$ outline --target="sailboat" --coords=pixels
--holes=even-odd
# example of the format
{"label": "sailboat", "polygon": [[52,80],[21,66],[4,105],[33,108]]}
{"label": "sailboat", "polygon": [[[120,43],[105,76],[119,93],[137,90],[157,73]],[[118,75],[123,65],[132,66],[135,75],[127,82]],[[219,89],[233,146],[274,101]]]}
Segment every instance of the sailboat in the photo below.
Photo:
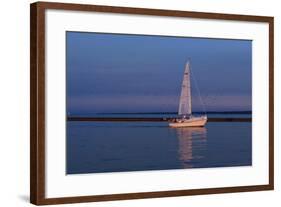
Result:
{"label": "sailboat", "polygon": [[192,113],[192,101],[191,92],[190,71],[190,63],[189,60],[186,64],[183,79],[181,90],[180,100],[179,105],[178,114],[180,118],[175,119],[169,123],[169,126],[172,127],[176,128],[181,127],[202,127],[206,124],[207,120],[207,115],[199,116],[193,116]]}

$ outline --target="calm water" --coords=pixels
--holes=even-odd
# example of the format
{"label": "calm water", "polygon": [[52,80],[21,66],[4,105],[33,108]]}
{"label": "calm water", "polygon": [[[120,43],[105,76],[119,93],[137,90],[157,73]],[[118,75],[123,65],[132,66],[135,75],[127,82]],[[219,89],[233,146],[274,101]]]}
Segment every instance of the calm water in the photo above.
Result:
{"label": "calm water", "polygon": [[114,172],[148,170],[178,169],[189,168],[223,167],[236,166],[244,166],[251,165],[252,159],[251,122],[210,122],[203,128],[183,128],[179,129],[169,128],[165,122],[78,122],[72,121],[67,123],[67,174],[84,173]]}

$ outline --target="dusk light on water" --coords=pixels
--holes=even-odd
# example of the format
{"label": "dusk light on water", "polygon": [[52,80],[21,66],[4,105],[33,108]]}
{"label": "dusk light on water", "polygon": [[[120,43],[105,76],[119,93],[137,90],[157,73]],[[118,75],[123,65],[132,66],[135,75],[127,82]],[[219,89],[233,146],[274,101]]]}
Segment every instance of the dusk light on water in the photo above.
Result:
{"label": "dusk light on water", "polygon": [[140,35],[75,32],[66,32],[66,71],[67,83],[66,87],[67,141],[67,174],[117,172],[155,170],[247,166],[252,166],[252,40],[217,39]]}

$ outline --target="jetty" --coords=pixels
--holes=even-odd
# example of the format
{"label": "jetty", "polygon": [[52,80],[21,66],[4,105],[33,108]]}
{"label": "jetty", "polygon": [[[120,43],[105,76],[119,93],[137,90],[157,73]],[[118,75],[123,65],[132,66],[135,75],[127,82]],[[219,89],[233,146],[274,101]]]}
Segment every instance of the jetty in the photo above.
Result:
{"label": "jetty", "polygon": [[[163,122],[172,121],[176,118],[172,117],[171,118],[151,117],[75,117],[69,116],[71,117],[67,117],[67,121],[88,121],[111,122]],[[234,118],[208,118],[208,122],[251,122],[252,120],[252,118],[238,118],[232,117]]]}

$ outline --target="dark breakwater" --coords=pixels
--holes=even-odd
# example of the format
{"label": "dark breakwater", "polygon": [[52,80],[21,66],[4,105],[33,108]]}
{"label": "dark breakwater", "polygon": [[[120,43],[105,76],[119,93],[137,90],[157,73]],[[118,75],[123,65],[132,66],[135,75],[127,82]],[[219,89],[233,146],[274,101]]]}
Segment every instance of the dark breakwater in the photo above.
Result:
{"label": "dark breakwater", "polygon": [[[151,117],[67,117],[67,121],[100,121],[119,122],[165,122],[170,121],[175,118],[171,118]],[[244,118],[228,117],[226,118],[208,118],[208,122],[251,122],[252,120],[252,118]]]}

